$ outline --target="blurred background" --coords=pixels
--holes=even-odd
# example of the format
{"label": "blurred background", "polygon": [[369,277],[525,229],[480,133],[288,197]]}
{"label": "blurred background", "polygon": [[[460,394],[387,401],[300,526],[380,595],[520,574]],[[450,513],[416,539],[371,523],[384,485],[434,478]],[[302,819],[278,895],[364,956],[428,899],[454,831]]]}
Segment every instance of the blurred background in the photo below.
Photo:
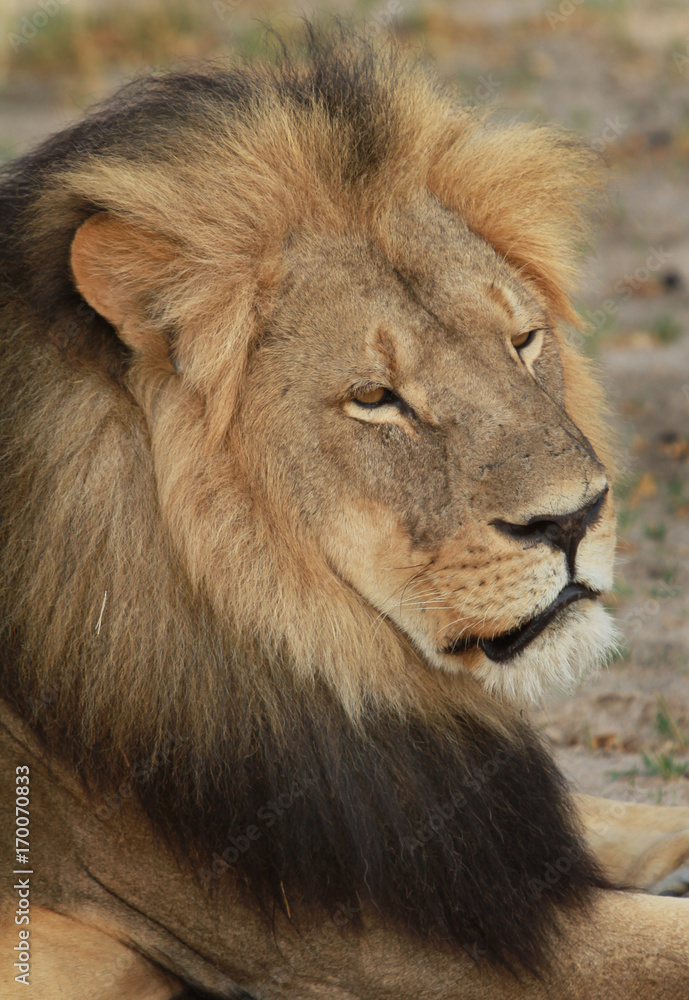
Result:
{"label": "blurred background", "polygon": [[555,122],[584,136],[608,160],[610,193],[599,226],[597,252],[588,262],[578,301],[587,327],[570,335],[596,360],[608,385],[622,444],[617,490],[620,537],[616,588],[610,599],[624,633],[624,645],[607,671],[569,698],[554,698],[533,717],[551,741],[558,760],[582,790],[636,801],[689,802],[689,3],[683,0],[387,0],[316,5],[225,0],[0,0],[0,160],[15,156],[76,117],[120,83],[145,71],[200,58],[235,59],[264,53],[266,23],[288,38],[299,35],[300,14],[332,11],[351,16],[373,32],[391,32],[460,89],[466,101],[493,106],[500,115]]}

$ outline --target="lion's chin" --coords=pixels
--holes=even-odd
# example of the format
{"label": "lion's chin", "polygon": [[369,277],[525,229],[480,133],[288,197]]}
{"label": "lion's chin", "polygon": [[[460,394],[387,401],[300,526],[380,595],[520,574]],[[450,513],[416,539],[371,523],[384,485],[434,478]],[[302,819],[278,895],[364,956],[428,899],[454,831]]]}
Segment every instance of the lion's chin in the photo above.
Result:
{"label": "lion's chin", "polygon": [[570,606],[559,612],[545,629],[520,652],[501,662],[496,662],[477,649],[464,656],[440,654],[437,665],[447,670],[468,669],[493,694],[516,703],[541,703],[546,696],[554,691],[570,690],[586,677],[604,665],[618,647],[620,636],[613,620],[600,604],[586,600]]}

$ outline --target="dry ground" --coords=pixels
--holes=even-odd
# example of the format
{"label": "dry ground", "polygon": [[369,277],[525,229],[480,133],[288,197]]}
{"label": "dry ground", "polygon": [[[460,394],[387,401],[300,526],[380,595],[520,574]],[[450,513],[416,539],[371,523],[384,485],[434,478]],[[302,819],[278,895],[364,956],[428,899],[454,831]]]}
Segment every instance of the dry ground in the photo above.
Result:
{"label": "dry ground", "polygon": [[[469,100],[492,103],[503,114],[555,121],[588,137],[610,162],[610,197],[600,225],[597,256],[590,261],[581,292],[581,307],[589,323],[582,348],[596,356],[609,387],[620,432],[618,502],[621,537],[614,604],[624,638],[622,653],[601,676],[568,699],[552,699],[534,718],[552,741],[558,760],[581,789],[614,797],[689,803],[689,777],[681,777],[689,750],[689,6],[682,1],[483,0],[430,4],[388,0],[382,3],[340,5],[383,31],[393,23],[401,38],[435,62],[441,74],[458,82]],[[296,20],[285,5],[236,2],[121,4],[73,2],[30,34],[39,6],[18,0],[15,12],[0,13],[0,156],[11,156],[78,114],[89,102],[139,70],[185,57],[228,55],[236,45],[248,52],[257,47],[260,30],[255,18],[273,15],[290,32]]]}

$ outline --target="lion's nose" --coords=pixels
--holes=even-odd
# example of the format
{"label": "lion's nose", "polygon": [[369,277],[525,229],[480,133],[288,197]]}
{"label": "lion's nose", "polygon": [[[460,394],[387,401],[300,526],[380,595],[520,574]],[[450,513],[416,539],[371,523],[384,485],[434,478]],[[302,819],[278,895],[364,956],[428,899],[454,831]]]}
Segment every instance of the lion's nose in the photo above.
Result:
{"label": "lion's nose", "polygon": [[609,487],[607,486],[591,501],[576,511],[559,515],[548,514],[535,515],[522,525],[498,519],[491,522],[498,530],[511,537],[546,543],[563,551],[565,555],[571,579],[575,579],[575,560],[578,547],[588,528],[598,521]]}

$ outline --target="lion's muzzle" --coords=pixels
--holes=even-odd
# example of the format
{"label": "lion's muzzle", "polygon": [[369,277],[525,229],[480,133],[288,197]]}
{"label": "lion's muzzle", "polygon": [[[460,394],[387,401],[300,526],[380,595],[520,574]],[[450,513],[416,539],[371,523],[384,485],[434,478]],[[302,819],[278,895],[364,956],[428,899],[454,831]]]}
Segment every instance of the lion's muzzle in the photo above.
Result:
{"label": "lion's muzzle", "polygon": [[562,589],[553,602],[542,612],[518,628],[502,635],[490,638],[470,636],[460,638],[447,646],[442,652],[452,655],[474,648],[480,648],[488,658],[495,662],[505,662],[520,652],[548,626],[558,613],[576,601],[588,599],[596,600],[599,594],[585,586],[578,584],[571,584]]}

